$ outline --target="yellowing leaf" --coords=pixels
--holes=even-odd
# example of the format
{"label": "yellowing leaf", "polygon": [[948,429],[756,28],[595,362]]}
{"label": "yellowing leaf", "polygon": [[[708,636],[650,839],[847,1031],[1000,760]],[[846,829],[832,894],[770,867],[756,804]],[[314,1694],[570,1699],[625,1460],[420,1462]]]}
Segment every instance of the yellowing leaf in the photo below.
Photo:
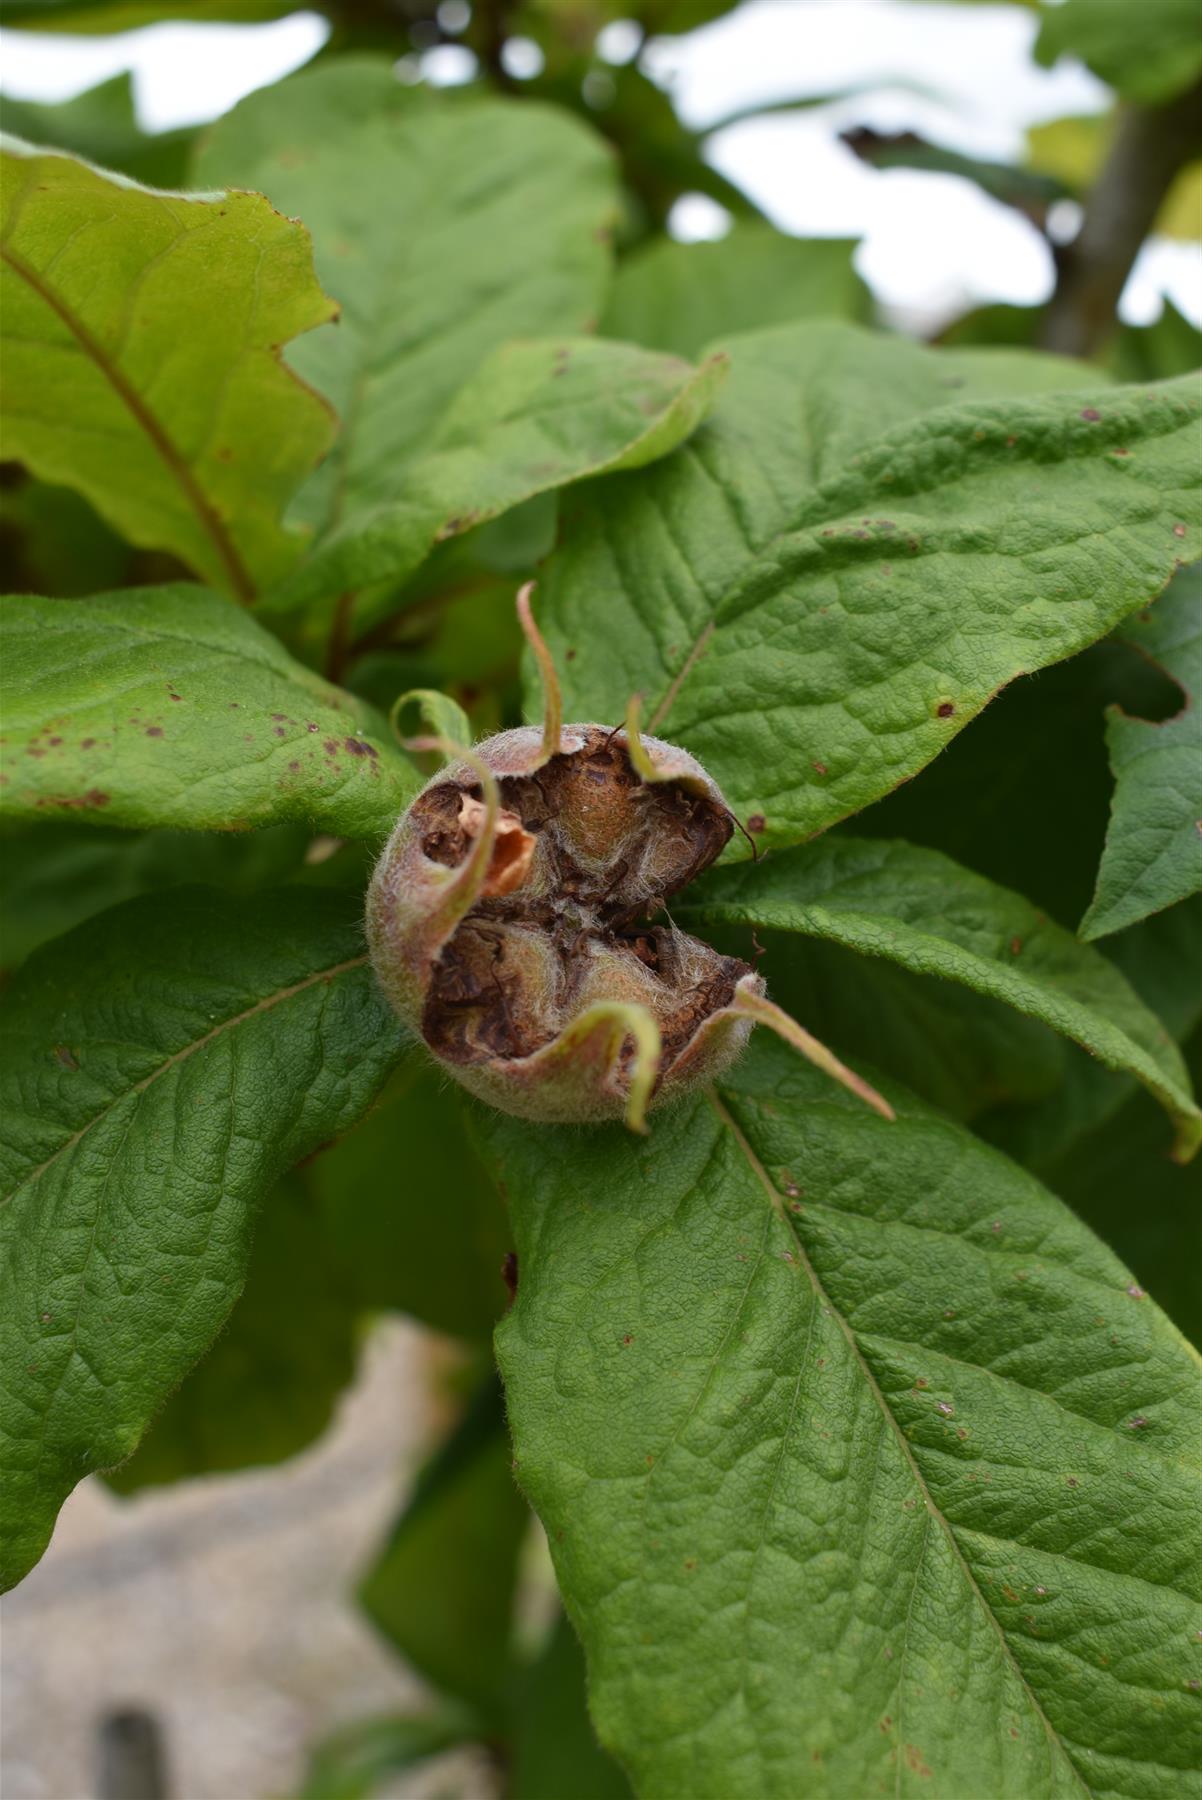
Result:
{"label": "yellowing leaf", "polygon": [[278,346],[337,315],[315,280],[308,233],[253,193],[183,195],[147,190],[64,154],[39,152],[7,139],[0,162],[0,300],[5,377],[2,419],[6,452],[46,480],[78,489],[113,527],[138,546],[172,551],[203,577],[245,601],[290,566],[301,543],[280,521],[293,492],[330,445],[336,428],[329,408],[282,363]]}

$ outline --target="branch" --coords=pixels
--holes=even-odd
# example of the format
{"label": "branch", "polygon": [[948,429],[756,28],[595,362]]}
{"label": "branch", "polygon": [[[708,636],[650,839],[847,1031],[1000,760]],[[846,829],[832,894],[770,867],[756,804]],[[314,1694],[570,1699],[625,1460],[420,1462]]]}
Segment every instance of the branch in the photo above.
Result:
{"label": "branch", "polygon": [[1109,153],[1086,203],[1084,219],[1076,239],[1058,254],[1058,280],[1040,335],[1043,349],[1081,357],[1097,353],[1115,325],[1118,303],[1134,261],[1178,172],[1202,149],[1202,86],[1200,82],[1167,104],[1154,108],[1123,106]]}

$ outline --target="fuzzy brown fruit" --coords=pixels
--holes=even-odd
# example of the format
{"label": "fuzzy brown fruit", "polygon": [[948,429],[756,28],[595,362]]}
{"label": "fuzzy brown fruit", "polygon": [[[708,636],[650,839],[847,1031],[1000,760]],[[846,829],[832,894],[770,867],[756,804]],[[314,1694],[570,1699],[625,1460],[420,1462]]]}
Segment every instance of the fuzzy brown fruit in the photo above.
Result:
{"label": "fuzzy brown fruit", "polygon": [[[542,735],[533,727],[500,733],[433,777],[402,818],[377,865],[368,896],[368,935],[374,964],[388,998],[457,1080],[502,1110],[545,1122],[619,1119],[629,1110],[633,1068],[644,1049],[657,1049],[652,1105],[708,1080],[730,1064],[746,1042],[753,1021],[736,1003],[738,995],[761,996],[765,987],[752,968],[651,917],[668,897],[716,859],[734,828],[719,788],[687,753],[651,738],[639,742],[659,771],[649,782],[633,766],[626,732],[588,723],[561,728],[560,751],[541,763]],[[496,821],[487,846],[488,811],[481,766],[497,785]],[[645,1030],[639,1045],[637,1008],[657,1027],[658,1047]],[[463,877],[475,848],[480,859],[473,880]]]}

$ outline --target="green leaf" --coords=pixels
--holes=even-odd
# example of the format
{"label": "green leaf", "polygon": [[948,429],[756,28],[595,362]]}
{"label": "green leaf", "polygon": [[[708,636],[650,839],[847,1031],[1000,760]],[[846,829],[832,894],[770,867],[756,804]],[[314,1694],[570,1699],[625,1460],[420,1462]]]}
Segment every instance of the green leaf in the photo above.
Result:
{"label": "green leaf", "polygon": [[551,563],[541,617],[565,678],[567,716],[619,721],[632,691],[644,693],[648,726],[696,753],[765,846],[796,842],[879,798],[927,764],[1008,680],[1080,650],[1160,589],[1198,532],[1197,387],[1046,393],[1090,377],[1076,366],[1032,354],[938,352],[835,324],[816,323],[733,340],[731,380],[713,415],[672,459],[636,477],[616,477],[565,502],[565,547]]}
{"label": "green leaf", "polygon": [[299,1175],[293,1174],[280,1183],[264,1204],[255,1234],[245,1288],[220,1336],[171,1397],[132,1456],[107,1478],[110,1487],[122,1494],[201,1475],[279,1463],[311,1444],[328,1426],[337,1400],[354,1375],[358,1333],[352,1296],[331,1277],[330,1245]]}
{"label": "green leaf", "polygon": [[486,1342],[507,1299],[501,1267],[513,1241],[504,1208],[465,1131],[461,1095],[423,1053],[407,1062],[366,1120],[307,1167],[304,1178],[323,1225],[331,1267],[361,1308],[402,1310],[437,1331]]}
{"label": "green leaf", "polygon": [[11,972],[35,948],[109,907],[142,894],[200,882],[246,893],[290,879],[301,867],[312,837],[302,825],[288,825],[240,834],[157,831],[136,834],[100,827],[40,823],[7,829],[0,838],[0,970]]}
{"label": "green leaf", "polygon": [[[975,1130],[1046,1180],[1082,1136],[1095,1130],[1132,1096],[1132,1080],[1109,1071],[1093,1059],[1071,1054],[1064,1064],[1062,1081],[1054,1091],[1026,1107],[1002,1107],[975,1120]],[[1097,950],[1120,969],[1130,986],[1159,1018],[1172,1039],[1183,1040],[1202,1019],[1202,899],[1196,896],[1101,942]]]}
{"label": "green leaf", "polygon": [[[1187,1168],[1169,1159],[1170,1142],[1164,1119],[1145,1093],[1136,1093],[1093,1130],[1077,1137],[1065,1154],[1045,1162],[1041,1177],[1110,1245],[1194,1345],[1202,1349],[1202,1171],[1196,1163]],[[1202,1078],[1202,1032],[1195,1032],[1184,1051],[1196,1083]]]}
{"label": "green leaf", "polygon": [[495,1723],[500,1717],[510,1677],[514,1603],[519,1551],[529,1526],[529,1511],[512,1478],[500,1383],[492,1374],[423,1476],[384,1549],[360,1583],[359,1599],[368,1617],[399,1653],[439,1688],[467,1701]]}
{"label": "green leaf", "polygon": [[854,819],[854,831],[923,843],[1027,896],[1067,927],[1076,925],[1092,894],[1103,846],[1113,787],[1104,744],[1104,707],[1115,702],[1146,717],[1163,716],[1177,710],[1178,692],[1165,675],[1113,636],[1062,663],[1010,684],[927,769]]}
{"label": "green leaf", "polygon": [[599,1748],[586,1707],[584,1656],[572,1627],[561,1613],[546,1647],[525,1676],[515,1708],[513,1766],[509,1791],[513,1800],[630,1800],[631,1790],[619,1766]]}
{"label": "green leaf", "polygon": [[295,559],[300,540],[281,525],[281,512],[335,435],[329,409],[281,361],[278,346],[337,315],[313,277],[309,234],[254,193],[217,193],[191,197],[148,190],[74,159],[6,140],[0,163],[0,292],[6,377],[3,419],[6,451],[43,478],[79,489],[111,525],[137,546],[171,550],[206,579],[247,601]]}
{"label": "green leaf", "polygon": [[203,184],[253,186],[312,230],[319,275],[342,305],[340,328],[295,346],[290,359],[345,415],[342,439],[302,502],[304,517],[327,528],[350,521],[356,511],[399,498],[402,467],[485,355],[509,338],[581,332],[595,323],[608,275],[607,231],[615,210],[612,168],[601,144],[585,127],[545,107],[439,96],[399,84],[386,60],[343,57],[252,95],[212,128],[193,171]]}
{"label": "green leaf", "polygon": [[281,0],[4,0],[4,24],[42,31],[57,31],[107,35],[136,29],[165,20],[185,19],[189,22],[250,22],[272,19],[293,9]]}
{"label": "green leaf", "polygon": [[538,495],[590,476],[640,467],[674,450],[709,409],[728,367],[725,357],[714,356],[701,368],[629,345],[586,339],[561,339],[554,342],[518,342],[494,352],[458,394],[427,445],[392,481],[401,498],[356,509],[325,538],[315,554],[271,595],[271,610],[288,610],[333,593],[408,576],[437,543],[459,535]]}
{"label": "green leaf", "polygon": [[192,1363],[208,1348],[244,1281],[253,1221],[261,1196],[285,1168],[361,1115],[401,1051],[401,1034],[367,968],[357,898],[285,888],[251,901],[233,901],[215,890],[187,889],[134,901],[83,925],[33,956],[11,986],[0,1041],[0,1099],[5,1123],[0,1152],[0,1369],[0,1586],[11,1587],[42,1554],[61,1502],[84,1474],[122,1462]]}
{"label": "green leaf", "polygon": [[1202,889],[1202,827],[1198,791],[1200,734],[1197,708],[1202,699],[1202,564],[1180,571],[1151,611],[1123,623],[1120,635],[1176,681],[1182,693],[1181,709],[1173,718],[1156,722],[1131,717],[1117,706],[1107,711],[1106,740],[1116,783],[1110,824],[1093,899],[1079,929],[1087,941],[1115,932]]}
{"label": "green leaf", "polygon": [[[151,134],[142,131],[136,120],[132,74],[126,70],[66,101],[51,105],[5,96],[4,127],[8,135],[77,155],[107,170],[119,171],[144,184],[160,188],[181,188],[196,128],[192,127]],[[3,8],[4,22],[9,24],[7,7]]]}
{"label": "green leaf", "polygon": [[1043,6],[1041,27],[1034,49],[1035,60],[1048,67],[1064,54],[1076,56],[1127,99],[1154,106],[1185,90],[1202,72],[1202,42],[1194,0],[1145,0],[1137,10],[1126,0],[1064,0],[1059,4]]}
{"label": "green leaf", "polygon": [[427,1713],[388,1715],[354,1721],[331,1734],[314,1747],[297,1800],[368,1800],[389,1778],[476,1737],[480,1725],[463,1709],[447,1704]]}
{"label": "green leaf", "polygon": [[249,615],[204,589],[182,584],[66,601],[19,598],[5,600],[0,618],[0,671],[9,744],[8,783],[0,792],[0,814],[26,818],[64,817],[136,828],[167,825],[193,829],[235,829],[299,819],[343,836],[385,835],[420,782],[375,711],[304,667]]}
{"label": "green leaf", "polygon": [[1089,1793],[1171,1800],[1189,1777],[1197,1668],[1197,1367],[1177,1334],[1112,1255],[1035,1179],[898,1092],[899,1121],[882,1121],[773,1042],[758,1038],[713,1105],[703,1097],[659,1117],[647,1142],[610,1129],[529,1128],[490,1116],[480,1126],[510,1190],[523,1272],[517,1303],[498,1335],[519,1476],[545,1523],[565,1599],[588,1651],[593,1712],[603,1742],[627,1763],[639,1794],[737,1800],[901,1792],[1032,1800]]}
{"label": "green leaf", "polygon": [[1188,1155],[1202,1142],[1202,1112],[1193,1101],[1188,1073],[1172,1038],[1111,963],[1052,922],[1028,901],[930,850],[885,840],[834,837],[748,865],[733,865],[711,872],[672,904],[673,917],[690,930],[735,923],[818,937],[921,973],[954,981],[1012,1006],[1079,1043],[1109,1068],[1137,1076],[1176,1122],[1180,1152]]}
{"label": "green leaf", "polygon": [[871,314],[870,294],[852,267],[855,240],[792,238],[759,223],[739,223],[719,242],[680,243],[660,238],[621,261],[601,327],[605,334],[695,359],[709,343],[730,335],[822,314],[866,320]]}

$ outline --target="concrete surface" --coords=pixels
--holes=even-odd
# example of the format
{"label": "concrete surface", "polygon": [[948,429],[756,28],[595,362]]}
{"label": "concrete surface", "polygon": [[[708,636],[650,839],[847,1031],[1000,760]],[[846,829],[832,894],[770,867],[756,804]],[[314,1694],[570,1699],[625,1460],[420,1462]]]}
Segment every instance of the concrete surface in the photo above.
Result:
{"label": "concrete surface", "polygon": [[[391,1656],[348,1601],[349,1584],[386,1528],[424,1451],[432,1424],[424,1379],[430,1339],[406,1322],[389,1320],[377,1327],[365,1349],[360,1375],[323,1440],[299,1457],[274,1469],[197,1480],[119,1500],[95,1479],[84,1483],[66,1504],[48,1554],[0,1610],[0,1795],[5,1800],[97,1800],[98,1719],[116,1707],[144,1706],[157,1716],[165,1733],[171,1800],[274,1800],[297,1790],[308,1742],[361,1715],[412,1705],[423,1697],[422,1683]],[[492,1800],[493,1784],[481,1758],[457,1753],[393,1783],[388,1800]]]}

